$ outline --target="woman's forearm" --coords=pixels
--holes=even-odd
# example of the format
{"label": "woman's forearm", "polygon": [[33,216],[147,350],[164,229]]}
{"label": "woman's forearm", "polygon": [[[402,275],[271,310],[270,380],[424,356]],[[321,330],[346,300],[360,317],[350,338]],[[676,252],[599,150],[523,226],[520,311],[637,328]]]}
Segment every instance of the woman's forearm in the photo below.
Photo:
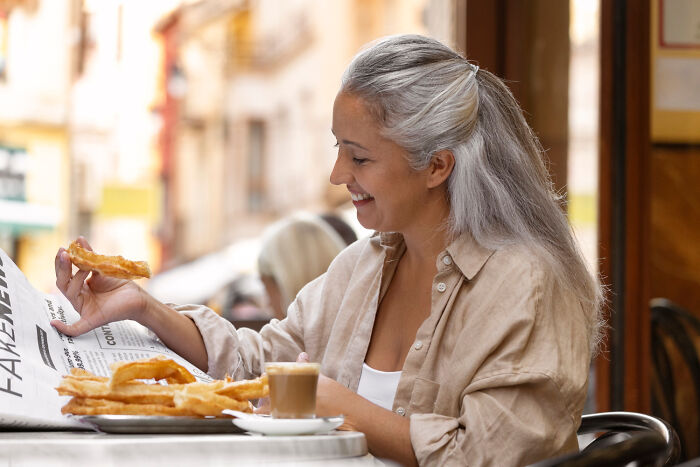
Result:
{"label": "woman's forearm", "polygon": [[366,435],[369,449],[375,457],[392,459],[397,461],[404,466],[415,466],[417,462],[410,439],[410,420],[385,409],[380,408],[367,401],[367,404],[371,405],[372,409],[362,411],[358,417],[350,416],[356,425],[356,429]]}
{"label": "woman's forearm", "polygon": [[208,370],[208,354],[203,340],[198,328],[191,319],[151,297],[145,299],[146,305],[141,315],[136,321],[152,330],[166,346],[205,372]]}
{"label": "woman's forearm", "polygon": [[356,424],[355,429],[364,433],[367,439],[369,449],[375,457],[392,459],[404,466],[415,466],[417,462],[410,439],[409,419],[400,416],[390,411],[378,407],[366,401],[371,407],[368,411],[366,407],[357,416],[349,414],[350,422]]}
{"label": "woman's forearm", "polygon": [[401,465],[412,466],[417,464],[410,438],[410,420],[378,406],[329,378],[321,376],[319,383],[319,389],[317,402],[320,415],[324,416],[340,414],[345,414],[345,424],[340,428],[363,432],[367,439],[369,449],[374,456],[398,461]]}

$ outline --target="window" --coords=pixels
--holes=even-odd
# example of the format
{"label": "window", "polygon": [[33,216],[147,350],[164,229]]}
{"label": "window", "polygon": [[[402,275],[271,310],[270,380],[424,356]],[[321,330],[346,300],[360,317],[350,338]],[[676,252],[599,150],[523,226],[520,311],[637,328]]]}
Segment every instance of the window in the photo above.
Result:
{"label": "window", "polygon": [[7,76],[7,63],[8,41],[8,17],[5,11],[0,10],[0,81],[5,81]]}
{"label": "window", "polygon": [[570,48],[568,130],[568,169],[567,182],[569,219],[580,243],[581,248],[592,270],[596,272],[598,264],[597,238],[598,168],[598,131],[599,99],[598,94],[600,69],[599,40],[599,19],[600,5],[599,1],[579,0],[572,0],[570,4]]}
{"label": "window", "polygon": [[247,204],[249,213],[260,212],[264,209],[265,201],[264,181],[265,157],[265,123],[261,121],[250,121],[248,127],[247,173],[248,185]]}
{"label": "window", "polygon": [[0,199],[23,201],[25,200],[25,178],[27,162],[27,154],[24,149],[8,147],[0,145]]}

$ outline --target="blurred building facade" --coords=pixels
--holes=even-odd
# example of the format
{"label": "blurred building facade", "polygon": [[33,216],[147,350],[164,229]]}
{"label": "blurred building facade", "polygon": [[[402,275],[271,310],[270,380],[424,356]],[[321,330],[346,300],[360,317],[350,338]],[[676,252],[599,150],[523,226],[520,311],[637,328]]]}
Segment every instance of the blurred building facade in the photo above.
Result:
{"label": "blurred building facade", "polygon": [[151,29],[157,20],[180,3],[176,0],[161,0],[145,2],[84,0],[77,3],[75,78],[71,87],[70,101],[71,179],[69,222],[69,239],[84,234],[99,251],[148,260],[158,270],[160,252],[158,230],[161,217],[160,160],[157,151],[159,120],[152,110],[157,94],[160,53],[159,44]]}
{"label": "blurred building facade", "polygon": [[57,246],[66,237],[68,225],[66,213],[69,209],[69,184],[70,148],[69,123],[70,89],[73,76],[72,66],[73,50],[69,40],[72,30],[72,6],[70,2],[15,2],[0,3],[0,247],[18,262],[19,267],[32,276],[37,287],[47,288],[55,281],[51,265]]}
{"label": "blurred building facade", "polygon": [[55,280],[52,263],[57,248],[79,235],[84,235],[100,250],[148,260],[156,266],[159,262],[158,226],[160,219],[159,159],[156,150],[159,119],[152,114],[152,104],[156,98],[159,49],[151,30],[155,21],[182,2],[176,0],[158,0],[150,2],[119,1],[57,0],[51,1],[1,2],[0,8],[0,247],[7,251],[34,284],[42,290],[53,290]]}
{"label": "blurred building facade", "polygon": [[162,118],[160,148],[165,210],[161,233],[165,267],[183,262],[223,247],[240,238],[257,235],[267,223],[295,210],[324,211],[349,200],[344,190],[331,188],[328,178],[335,156],[330,128],[332,105],[345,66],[362,45],[382,35],[410,32],[449,37],[454,19],[453,8],[458,2],[411,0],[401,2],[380,0],[297,0],[281,2],[273,0],[205,0],[182,5],[164,18],[155,27],[162,40],[163,58],[158,109]]}
{"label": "blurred building facade", "polygon": [[150,261],[156,273],[257,236],[269,222],[297,210],[328,211],[349,200],[343,189],[334,189],[327,181],[335,156],[330,128],[332,104],[343,69],[362,44],[382,35],[406,32],[427,33],[454,44],[457,0],[288,0],[152,0],[144,3],[136,0],[20,0],[0,2],[0,244],[40,290],[54,290],[53,258],[58,247],[83,234],[97,250]]}

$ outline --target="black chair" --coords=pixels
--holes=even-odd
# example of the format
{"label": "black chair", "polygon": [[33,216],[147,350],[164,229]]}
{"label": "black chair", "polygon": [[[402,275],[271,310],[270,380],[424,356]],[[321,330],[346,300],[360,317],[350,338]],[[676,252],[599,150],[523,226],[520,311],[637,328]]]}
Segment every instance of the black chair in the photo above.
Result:
{"label": "black chair", "polygon": [[700,426],[698,420],[700,409],[700,360],[698,355],[700,348],[700,319],[666,299],[656,298],[650,301],[651,315],[652,353],[652,414],[669,421],[676,430],[681,442],[681,461],[700,455]]}
{"label": "black chair", "polygon": [[674,467],[700,467],[700,457],[696,457],[698,458],[691,459],[684,462],[680,464],[678,464]]}
{"label": "black chair", "polygon": [[634,461],[638,467],[652,466],[656,467],[675,465],[680,450],[678,438],[673,428],[663,420],[652,416],[631,412],[606,412],[584,415],[578,432],[579,436],[590,434],[600,434],[579,452],[539,462],[530,467],[605,467],[625,466]]}

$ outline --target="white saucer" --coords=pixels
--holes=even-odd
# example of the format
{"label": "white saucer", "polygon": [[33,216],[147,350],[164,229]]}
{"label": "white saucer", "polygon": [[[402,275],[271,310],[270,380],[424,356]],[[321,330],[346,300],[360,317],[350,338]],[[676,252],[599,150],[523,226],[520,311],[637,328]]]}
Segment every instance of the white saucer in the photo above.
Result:
{"label": "white saucer", "polygon": [[[232,419],[233,424],[246,431],[264,434],[271,436],[281,436],[306,435],[326,433],[333,430],[339,426],[344,422],[344,416],[303,419],[276,419],[269,416],[257,415],[249,415],[244,418],[236,418]],[[224,414],[228,411],[224,410]]]}

